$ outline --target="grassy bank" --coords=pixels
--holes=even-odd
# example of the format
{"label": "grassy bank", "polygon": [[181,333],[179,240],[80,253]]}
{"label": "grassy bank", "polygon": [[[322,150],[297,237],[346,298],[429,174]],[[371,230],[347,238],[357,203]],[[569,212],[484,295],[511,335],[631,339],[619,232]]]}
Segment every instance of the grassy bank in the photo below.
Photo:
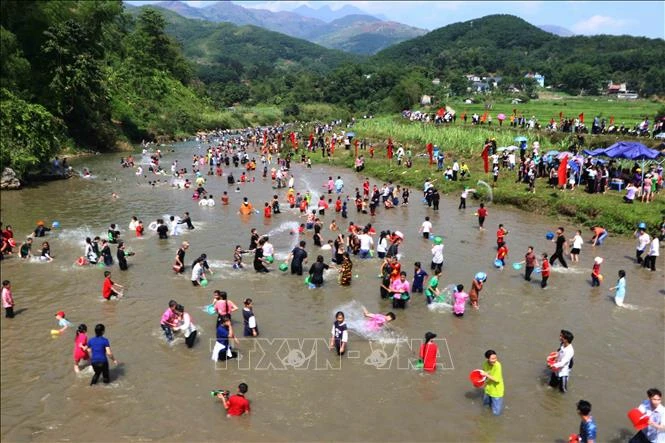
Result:
{"label": "grassy bank", "polygon": [[[508,132],[490,135],[491,131],[481,129],[465,130],[461,128],[449,128],[439,131],[431,125],[412,124],[408,125],[392,124],[379,118],[370,123],[364,120],[354,128],[358,137],[364,137],[375,142],[375,158],[370,160],[368,151],[363,152],[366,158],[365,169],[362,174],[420,189],[426,179],[435,179],[437,187],[441,193],[456,196],[467,186],[478,189],[478,198],[487,199],[485,187],[476,185],[479,179],[491,184],[492,178],[484,173],[480,154],[485,137],[495,136],[499,145],[512,144],[513,134]],[[604,226],[613,234],[632,234],[639,222],[644,221],[651,227],[659,226],[665,214],[665,203],[661,192],[654,202],[647,204],[637,203],[630,205],[622,203],[623,192],[608,190],[606,194],[587,194],[581,187],[574,190],[560,191],[547,186],[547,180],[543,178],[536,181],[536,194],[529,193],[526,184],[516,183],[517,171],[501,170],[497,184],[493,189],[493,203],[510,205],[523,210],[555,217],[580,227],[589,227],[599,224]],[[429,166],[427,157],[416,157],[425,152],[425,141],[430,141],[444,148],[446,166],[456,159],[468,163],[472,177],[464,181],[445,181],[442,172],[437,172],[436,165]],[[398,166],[394,158],[391,164],[385,157],[385,141],[390,135],[396,145],[401,143],[411,147],[414,158],[413,167]],[[333,160],[322,159],[318,153],[312,156],[313,161],[354,168],[353,150],[336,149]],[[545,149],[558,148],[545,143]]]}

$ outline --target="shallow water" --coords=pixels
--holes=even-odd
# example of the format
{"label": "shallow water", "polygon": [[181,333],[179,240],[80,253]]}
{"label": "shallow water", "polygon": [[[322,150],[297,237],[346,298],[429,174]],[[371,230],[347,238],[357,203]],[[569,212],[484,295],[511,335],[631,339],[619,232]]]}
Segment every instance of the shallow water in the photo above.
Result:
{"label": "shallow water", "polygon": [[[96,179],[68,179],[1,195],[2,222],[12,225],[19,241],[33,229],[36,220],[59,221],[61,227],[47,235],[55,260],[51,263],[23,263],[13,257],[2,262],[2,278],[12,280],[17,316],[1,322],[2,441],[79,441],[160,440],[179,441],[240,440],[497,441],[556,441],[579,429],[574,405],[581,397],[592,402],[601,441],[626,441],[633,432],[625,413],[641,401],[648,387],[663,388],[664,282],[661,261],[655,274],[634,265],[634,241],[612,238],[600,249],[584,245],[580,263],[567,270],[554,268],[548,290],[541,291],[537,275],[530,284],[508,265],[502,272],[494,268],[496,225],[502,222],[510,232],[506,239],[511,252],[506,262],[520,261],[527,246],[533,244],[538,252],[553,252],[553,245],[543,237],[561,222],[520,211],[488,205],[487,231],[477,231],[473,200],[465,212],[457,211],[457,197],[443,197],[439,213],[427,212],[418,190],[412,190],[411,206],[379,211],[372,223],[378,229],[402,230],[407,240],[401,248],[403,268],[412,276],[414,260],[429,264],[431,245],[417,233],[425,215],[430,215],[437,235],[443,235],[445,262],[440,287],[460,282],[468,288],[475,273],[484,270],[489,278],[480,296],[480,311],[468,310],[463,319],[453,317],[448,306],[429,310],[421,295],[414,295],[406,311],[397,311],[397,320],[376,336],[364,333],[358,311],[348,312],[359,333],[351,333],[348,355],[339,361],[326,349],[335,310],[365,306],[371,313],[393,310],[379,295],[378,259],[354,260],[352,286],[339,287],[336,270],[327,273],[324,289],[309,290],[301,278],[277,271],[258,276],[251,267],[251,256],[245,255],[245,271],[231,268],[234,245],[248,246],[251,226],[270,235],[278,259],[285,256],[298,239],[290,231],[304,220],[282,203],[282,213],[267,221],[260,214],[241,218],[235,211],[245,195],[259,208],[277,192],[257,173],[255,183],[242,184],[240,194],[226,184],[226,178],[210,177],[207,187],[217,201],[215,208],[199,207],[188,191],[171,189],[169,176],[153,186],[131,169],[120,169],[118,154],[73,160],[74,169],[89,168]],[[210,361],[215,322],[204,311],[214,289],[226,290],[239,307],[245,297],[253,297],[262,340],[240,340],[241,360],[224,365]],[[64,310],[72,323],[105,324],[113,351],[122,365],[113,369],[111,385],[89,388],[89,369],[75,377],[72,367],[73,329],[56,338],[49,337],[57,310]],[[125,299],[105,303],[100,297],[103,269],[73,264],[82,253],[84,236],[103,235],[110,223],[117,223],[128,246],[135,252],[126,273],[113,266],[113,280],[127,287]],[[506,388],[504,415],[497,419],[481,407],[481,391],[471,387],[467,373],[481,366],[486,349],[495,349],[503,365]],[[562,395],[546,387],[545,357],[556,347],[561,328],[574,332],[576,356],[568,394]],[[158,322],[170,298],[183,303],[199,327],[200,337],[194,349],[187,349],[181,339],[168,346]],[[147,228],[145,237],[137,240],[126,226],[134,214],[146,225],[165,214],[181,215],[189,211],[197,229],[162,242]],[[320,195],[329,175],[341,175],[350,194],[360,183],[354,173],[315,165],[311,171],[295,165],[296,190]],[[249,384],[252,416],[229,420],[208,391],[218,388],[234,389],[241,380]],[[441,367],[435,374],[424,374],[412,368],[420,340],[428,330],[438,334]],[[194,288],[188,280],[191,261],[205,251],[214,272],[207,288]],[[627,271],[627,308],[617,308],[607,295],[619,268]],[[170,272],[177,247],[183,239],[190,242],[185,277]],[[187,168],[197,145],[188,142],[165,154],[165,170],[175,157]],[[602,287],[591,289],[589,276],[594,255],[604,256]],[[350,205],[349,220],[336,217],[339,227],[371,221]],[[324,219],[324,239],[334,238],[327,228],[334,215],[329,210]],[[241,314],[233,315],[237,335],[242,335]],[[229,192],[231,206],[220,205],[222,190]],[[307,236],[310,264],[318,253]],[[565,223],[567,234],[576,228]],[[330,251],[320,251],[329,262]]]}

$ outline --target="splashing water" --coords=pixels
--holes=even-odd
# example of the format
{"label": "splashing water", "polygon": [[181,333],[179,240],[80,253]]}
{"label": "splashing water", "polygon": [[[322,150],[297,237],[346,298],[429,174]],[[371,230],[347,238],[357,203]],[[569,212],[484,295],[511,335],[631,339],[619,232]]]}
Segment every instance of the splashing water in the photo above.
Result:
{"label": "splashing water", "polygon": [[[56,237],[62,242],[79,246],[84,249],[85,245],[85,241],[86,237],[93,238],[96,236],[100,236],[100,238],[106,238],[106,232],[103,232],[103,228],[98,230],[102,233],[94,233],[92,228],[86,226],[77,228],[60,230],[56,233]],[[118,230],[120,230],[119,225],[116,224]]]}
{"label": "splashing water", "polygon": [[[270,230],[266,235],[272,239],[274,235],[280,234],[285,232],[289,232],[290,234],[297,233],[299,227],[299,223],[294,221],[286,221],[288,222],[283,222],[277,227]],[[298,235],[292,235],[290,245],[288,251],[284,253],[282,252],[274,254],[275,258],[279,260],[285,259],[290,252],[297,246],[300,239]]]}
{"label": "splashing water", "polygon": [[406,336],[391,326],[376,328],[371,320],[365,317],[363,313],[363,306],[358,302],[353,300],[337,307],[333,310],[332,315],[339,311],[343,312],[345,316],[345,321],[349,330],[361,337],[368,340],[377,341],[381,343],[398,343],[407,340]]}
{"label": "splashing water", "polygon": [[456,289],[456,285],[451,284],[441,291],[439,296],[430,304],[428,306],[429,311],[435,311],[439,312],[442,311],[448,312],[452,311],[453,305],[454,304],[453,295]]}
{"label": "splashing water", "polygon": [[[308,212],[314,209],[318,209],[318,202],[320,198],[321,194],[315,190],[316,188],[305,178],[299,178],[304,183],[306,191],[309,191],[311,198],[310,203],[311,201],[310,207],[309,205]],[[304,195],[304,192],[301,194]]]}
{"label": "splashing water", "polygon": [[491,202],[493,201],[493,192],[490,186],[485,182],[481,180],[478,180],[477,185],[481,185],[485,187],[487,190],[488,197],[488,201]]}

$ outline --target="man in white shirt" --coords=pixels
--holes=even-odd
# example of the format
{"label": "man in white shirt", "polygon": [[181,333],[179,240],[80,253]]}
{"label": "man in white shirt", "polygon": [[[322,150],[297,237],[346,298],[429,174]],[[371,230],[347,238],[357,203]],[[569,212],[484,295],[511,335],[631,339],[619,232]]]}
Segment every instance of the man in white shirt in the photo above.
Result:
{"label": "man in white shirt", "polygon": [[425,239],[429,239],[432,228],[432,224],[430,221],[430,217],[426,216],[424,221],[421,226],[420,231]]}
{"label": "man in white shirt", "polygon": [[209,195],[207,199],[207,206],[212,207],[214,207],[216,203],[212,195]]}
{"label": "man in white shirt", "polygon": [[646,232],[646,226],[641,224],[639,228],[634,234],[638,241],[636,251],[636,259],[638,264],[642,264],[643,260],[642,255],[646,250],[651,241],[650,235]]}
{"label": "man in white shirt", "polygon": [[656,259],[659,255],[659,240],[658,236],[655,232],[651,241],[648,253],[644,260],[643,266],[650,269],[651,271],[655,272]]}
{"label": "man in white shirt", "polygon": [[360,247],[359,254],[360,258],[364,259],[370,257],[370,252],[373,248],[374,243],[372,238],[369,234],[367,228],[364,228],[362,234],[359,235],[358,238],[360,242]]}
{"label": "man in white shirt", "polygon": [[643,401],[638,408],[641,412],[649,417],[648,426],[637,433],[628,443],[641,443],[645,442],[654,443],[665,443],[665,408],[662,404],[662,394],[660,390],[654,388],[647,390],[648,400]]}
{"label": "man in white shirt", "polygon": [[556,361],[550,367],[552,371],[551,377],[549,383],[551,387],[558,388],[563,393],[567,392],[568,378],[573,365],[574,349],[571,344],[574,338],[573,334],[569,331],[561,329],[560,338],[561,345],[558,351]]}

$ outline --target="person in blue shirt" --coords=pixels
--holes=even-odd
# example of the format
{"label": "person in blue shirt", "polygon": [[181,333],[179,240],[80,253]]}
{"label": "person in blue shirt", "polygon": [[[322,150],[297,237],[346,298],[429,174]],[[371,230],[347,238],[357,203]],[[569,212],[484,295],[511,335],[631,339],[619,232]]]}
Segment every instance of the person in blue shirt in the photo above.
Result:
{"label": "person in blue shirt", "polygon": [[230,339],[234,340],[237,345],[238,341],[234,334],[230,316],[224,315],[216,329],[216,341],[212,353],[211,359],[215,361],[231,359],[237,357],[237,352],[233,350],[230,343]]}
{"label": "person in blue shirt", "polygon": [[429,275],[422,269],[420,261],[414,263],[415,268],[414,273],[413,281],[411,289],[413,294],[417,292],[422,293],[424,289],[423,287],[424,279]]}
{"label": "person in blue shirt", "polygon": [[594,419],[591,415],[591,404],[585,400],[580,400],[577,404],[577,412],[581,419],[578,437],[578,441],[582,443],[595,443],[597,440],[597,427]]}
{"label": "person in blue shirt", "polygon": [[95,337],[88,341],[88,347],[90,351],[90,359],[94,372],[90,385],[96,384],[100,376],[101,375],[105,384],[110,382],[109,367],[107,356],[110,358],[117,367],[118,363],[114,356],[110,347],[110,343],[108,339],[104,337],[105,327],[102,323],[95,326]]}

